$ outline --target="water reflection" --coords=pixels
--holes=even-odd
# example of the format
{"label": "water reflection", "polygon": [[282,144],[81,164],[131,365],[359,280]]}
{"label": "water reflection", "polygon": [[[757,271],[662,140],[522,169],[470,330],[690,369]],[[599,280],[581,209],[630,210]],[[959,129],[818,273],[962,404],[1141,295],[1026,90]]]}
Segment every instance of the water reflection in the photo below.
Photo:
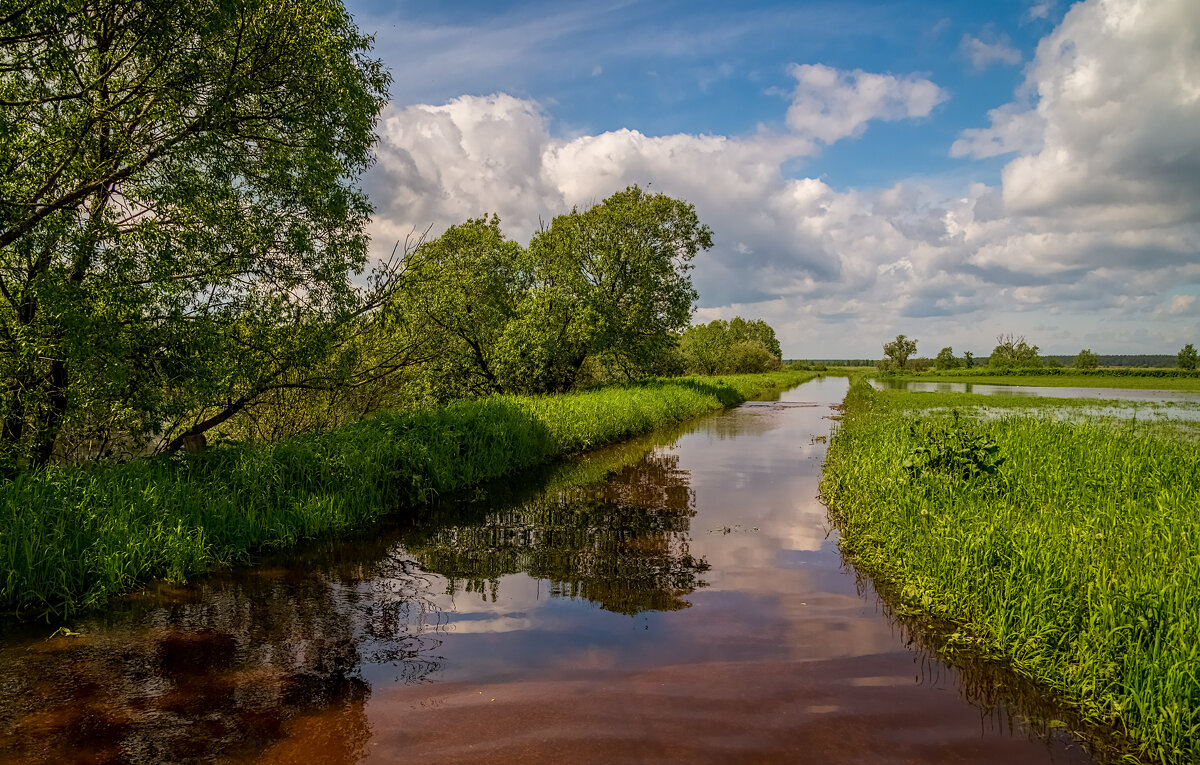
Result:
{"label": "water reflection", "polygon": [[495,485],[477,499],[427,508],[416,521],[393,519],[357,539],[315,543],[269,558],[257,567],[219,573],[185,588],[161,584],[114,606],[110,613],[73,623],[77,636],[42,637],[49,629],[11,628],[0,650],[0,762],[45,762],[84,759],[94,762],[146,762],[266,758],[354,762],[363,757],[370,732],[365,710],[372,686],[363,677],[363,667],[387,667],[389,680],[404,686],[426,683],[444,668],[443,645],[450,631],[470,632],[455,615],[454,596],[466,592],[496,601],[501,577],[519,572],[547,582],[550,597],[580,598],[619,614],[686,609],[686,596],[701,586],[707,564],[689,553],[690,522],[695,513],[693,492],[673,453],[646,453],[678,433],[668,432],[596,453],[589,458],[544,472],[533,484]]}
{"label": "water reflection", "polygon": [[353,539],[313,544],[179,589],[164,585],[72,627],[83,635],[45,639],[46,630],[11,633],[0,645],[0,762],[116,761],[346,762],[419,758],[422,762],[604,761],[1088,762],[1077,746],[1050,736],[1029,740],[1021,724],[980,732],[979,718],[1000,720],[1008,708],[983,696],[978,710],[959,698],[972,695],[972,676],[909,648],[866,584],[844,565],[816,494],[831,406],[843,398],[846,380],[812,382],[770,406],[750,406],[611,449],[517,482],[499,482],[471,496],[389,520]]}
{"label": "water reflection", "polygon": [[363,708],[371,689],[357,674],[361,662],[352,615],[354,604],[324,579],[277,578],[266,572],[230,587],[224,582],[192,587],[174,604],[148,610],[137,619],[106,625],[94,620],[76,626],[81,636],[8,641],[0,651],[0,752],[15,761],[163,762],[238,755],[284,735],[293,719],[319,710],[338,709],[336,750],[344,760],[361,751],[370,734]]}
{"label": "water reflection", "polygon": [[688,484],[689,474],[678,469],[678,456],[668,452],[650,454],[637,463],[618,467],[602,483],[542,493],[524,503],[493,509],[488,502],[464,503],[449,509],[433,523],[416,528],[406,538],[405,546],[423,568],[446,577],[450,594],[470,591],[495,600],[500,577],[520,572],[549,582],[553,596],[587,599],[606,610],[631,616],[646,610],[671,611],[689,607],[686,596],[705,584],[699,576],[709,565],[691,555],[689,547],[690,521],[695,514],[694,493]]}
{"label": "water reflection", "polygon": [[[1115,388],[1091,388],[1005,385],[939,381],[897,380],[871,380],[871,385],[880,390],[903,390],[919,392],[960,393],[988,396],[1034,397],[1073,400],[1086,399],[1093,402],[1085,406],[1072,405],[1070,409],[1039,407],[1041,413],[1061,419],[1075,420],[1098,417],[1126,419],[1167,418],[1192,422],[1200,421],[1200,392],[1192,391]],[[973,408],[983,418],[1011,415],[1011,410],[980,405]]]}
{"label": "water reflection", "polygon": [[878,389],[904,390],[921,392],[970,393],[981,395],[1004,395],[1071,399],[1088,398],[1125,401],[1167,402],[1200,402],[1200,393],[1194,391],[1158,389],[1034,386],[974,383],[966,382],[872,379],[871,384]]}

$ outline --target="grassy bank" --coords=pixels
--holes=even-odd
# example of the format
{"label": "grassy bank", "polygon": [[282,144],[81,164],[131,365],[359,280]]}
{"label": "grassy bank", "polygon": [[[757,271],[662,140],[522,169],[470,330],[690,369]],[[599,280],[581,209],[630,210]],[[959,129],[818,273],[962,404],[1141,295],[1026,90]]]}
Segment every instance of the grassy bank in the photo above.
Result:
{"label": "grassy bank", "polygon": [[842,427],[832,441],[821,489],[851,557],[907,607],[961,624],[953,640],[1002,659],[1021,672],[1056,690],[1087,719],[1125,733],[1146,760],[1200,762],[1200,514],[1200,454],[1193,445],[1132,423],[1064,421],[1034,416],[1014,416],[975,421],[944,412],[916,419],[910,403],[922,394],[873,391],[861,378],[852,386]]}
{"label": "grassy bank", "polygon": [[24,474],[0,486],[0,607],[18,614],[65,614],[98,606],[138,583],[157,577],[183,579],[212,565],[242,560],[252,551],[363,524],[381,514],[560,457],[637,435],[809,379],[812,373],[774,374],[664,380],[560,396],[495,398],[458,402],[442,408],[380,416],[331,431],[264,446],[220,445],[195,458],[183,456],[88,468],[55,468]]}
{"label": "grassy bank", "polygon": [[1000,369],[985,367],[920,372],[895,375],[895,379],[934,380],[945,380],[960,382],[1056,387],[1108,387],[1200,391],[1200,372],[1176,369],[1136,368],[1112,368],[1085,370],[1065,368]]}

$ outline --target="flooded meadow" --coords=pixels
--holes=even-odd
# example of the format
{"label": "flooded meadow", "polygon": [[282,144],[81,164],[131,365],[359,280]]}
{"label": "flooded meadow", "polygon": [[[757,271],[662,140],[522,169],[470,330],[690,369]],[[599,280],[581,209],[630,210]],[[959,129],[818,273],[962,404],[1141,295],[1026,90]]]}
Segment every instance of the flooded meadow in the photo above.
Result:
{"label": "flooded meadow", "polygon": [[262,559],[258,565],[213,573],[186,586],[158,585],[57,632],[39,624],[7,628],[0,652],[0,762],[296,762],[458,762],[569,761],[576,762],[1085,763],[1094,759],[1054,716],[1054,707],[985,665],[948,666],[925,648],[926,637],[891,616],[871,586],[844,562],[817,488],[827,441],[848,383],[844,378],[820,378],[781,395],[777,401],[757,401],[510,482],[493,484],[377,525],[352,538],[314,543]]}

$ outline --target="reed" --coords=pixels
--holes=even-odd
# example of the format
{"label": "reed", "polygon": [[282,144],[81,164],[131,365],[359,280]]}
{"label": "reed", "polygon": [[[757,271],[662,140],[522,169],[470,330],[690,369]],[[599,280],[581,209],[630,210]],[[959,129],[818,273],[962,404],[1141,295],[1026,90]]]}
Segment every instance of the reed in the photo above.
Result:
{"label": "reed", "polygon": [[[1008,416],[977,420],[944,412],[915,414],[910,406],[919,394],[874,391],[861,378],[852,385],[845,418],[829,449],[821,491],[841,532],[841,544],[854,561],[893,594],[901,608],[959,623],[952,642],[1002,659],[1019,671],[1054,689],[1088,720],[1128,734],[1131,745],[1144,760],[1176,763],[1200,761],[1200,513],[1200,453],[1190,441],[1171,437],[1171,431],[1129,420],[1066,421],[1015,410]],[[962,469],[961,461],[992,461],[994,471]],[[951,456],[936,463],[928,455]],[[995,445],[986,455],[979,445]]]}
{"label": "reed", "polygon": [[63,616],[104,605],[108,599],[154,577],[182,580],[213,565],[244,561],[255,551],[362,525],[374,518],[560,457],[649,432],[812,377],[812,373],[776,373],[719,378],[678,378],[557,396],[501,397],[455,402],[445,407],[382,415],[333,430],[266,445],[221,443],[194,457],[179,454],[159,459],[81,468],[55,467],[23,474],[0,486],[0,606],[18,615]]}

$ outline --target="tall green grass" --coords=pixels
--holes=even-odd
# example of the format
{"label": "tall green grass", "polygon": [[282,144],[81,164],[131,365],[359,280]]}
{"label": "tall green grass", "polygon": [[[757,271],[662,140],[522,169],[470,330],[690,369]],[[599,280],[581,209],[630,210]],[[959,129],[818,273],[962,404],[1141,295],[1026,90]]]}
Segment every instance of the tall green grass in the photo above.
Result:
{"label": "tall green grass", "polygon": [[[1028,415],[959,423],[957,439],[943,438],[956,427],[948,414],[927,414],[923,425],[894,401],[919,394],[875,392],[859,378],[846,399],[846,416],[829,449],[821,490],[852,558],[910,608],[960,623],[958,638],[1006,660],[1017,670],[1055,689],[1088,719],[1124,732],[1143,758],[1165,762],[1200,762],[1200,449],[1135,422],[1071,422]],[[1003,460],[993,473],[933,469],[919,458],[935,439],[997,444],[995,456]]]}
{"label": "tall green grass", "polygon": [[591,449],[728,406],[772,389],[793,386],[814,375],[807,372],[732,377],[661,380],[561,396],[492,398],[457,402],[441,408],[384,415],[329,431],[264,446],[221,444],[194,458],[182,455],[125,464],[79,468],[58,467],[24,474],[0,486],[0,607],[18,614],[64,615],[102,605],[111,597],[155,576],[182,579],[211,565],[244,559],[249,552],[356,526],[385,513],[566,455]]}

